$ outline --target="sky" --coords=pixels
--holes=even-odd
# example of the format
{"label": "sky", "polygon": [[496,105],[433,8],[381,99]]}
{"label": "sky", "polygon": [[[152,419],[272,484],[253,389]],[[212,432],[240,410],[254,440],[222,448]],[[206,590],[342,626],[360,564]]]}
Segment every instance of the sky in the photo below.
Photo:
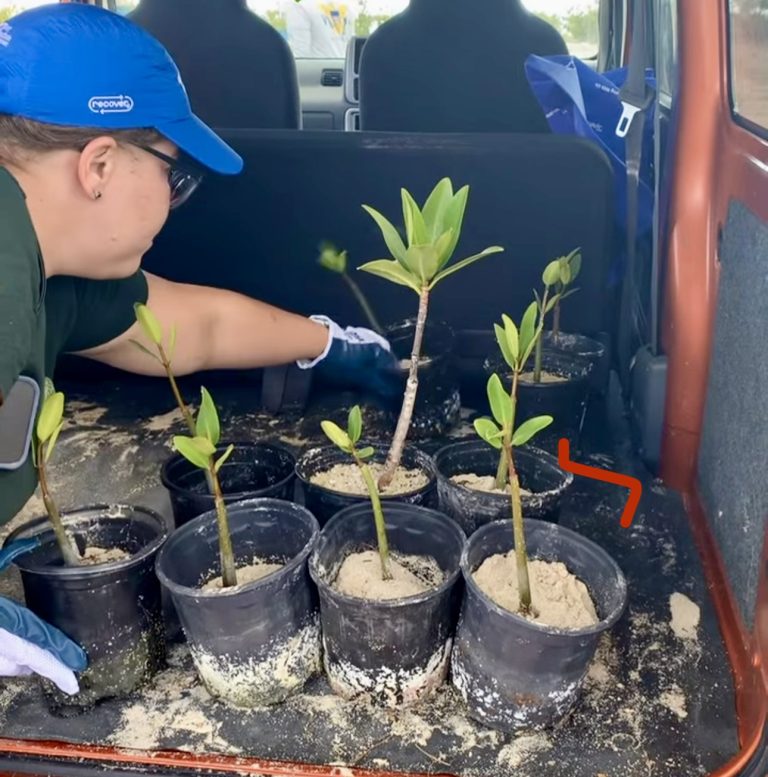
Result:
{"label": "sky", "polygon": [[[531,11],[561,14],[566,14],[571,10],[583,10],[597,7],[598,0],[523,0],[524,5]],[[368,7],[375,13],[396,13],[407,5],[407,0],[369,0]],[[44,4],[51,0],[0,0],[0,7],[9,6],[28,8]],[[278,7],[280,0],[248,0],[255,9]],[[471,0],[476,3],[481,0]]]}

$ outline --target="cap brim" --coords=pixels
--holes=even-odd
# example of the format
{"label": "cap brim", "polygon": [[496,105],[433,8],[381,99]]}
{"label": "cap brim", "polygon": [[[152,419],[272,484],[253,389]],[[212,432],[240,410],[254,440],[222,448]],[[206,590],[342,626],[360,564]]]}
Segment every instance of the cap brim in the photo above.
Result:
{"label": "cap brim", "polygon": [[217,173],[228,175],[232,175],[240,173],[243,167],[243,159],[210,128],[195,116],[191,114],[189,118],[156,126],[158,131],[196,161],[205,167]]}

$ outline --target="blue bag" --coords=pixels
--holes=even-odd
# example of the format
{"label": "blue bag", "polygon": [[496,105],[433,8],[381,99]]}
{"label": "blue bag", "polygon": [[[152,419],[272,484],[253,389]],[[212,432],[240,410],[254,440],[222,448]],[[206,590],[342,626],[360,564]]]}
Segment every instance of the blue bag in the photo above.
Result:
{"label": "blue bag", "polygon": [[[597,73],[582,61],[572,56],[559,56],[543,57],[530,54],[525,63],[527,79],[548,120],[551,129],[554,133],[576,135],[596,142],[607,154],[613,169],[617,225],[624,233],[627,217],[627,188],[625,158],[625,141],[615,133],[623,110],[619,92],[627,76],[627,69],[623,68],[603,73]],[[638,197],[638,238],[651,229],[654,203],[653,158],[653,106],[647,109],[643,137],[643,154],[641,164]],[[646,70],[646,81],[655,88],[654,72]]]}

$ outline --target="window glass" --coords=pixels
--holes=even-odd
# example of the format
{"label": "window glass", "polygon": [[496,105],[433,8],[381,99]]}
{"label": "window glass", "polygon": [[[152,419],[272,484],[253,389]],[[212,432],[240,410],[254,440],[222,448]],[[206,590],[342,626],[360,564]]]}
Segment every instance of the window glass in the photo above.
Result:
{"label": "window glass", "polygon": [[[381,24],[407,7],[409,0],[300,0],[247,0],[249,7],[276,28],[288,41],[296,58],[344,58],[349,38],[355,36],[368,36]],[[596,57],[598,47],[598,0],[523,0],[524,6],[556,27],[566,41],[572,54],[584,58]],[[0,0],[0,22],[23,9],[42,4],[52,0]],[[108,0],[121,13],[128,13],[138,4],[138,0]],[[478,3],[483,0],[465,0]]]}
{"label": "window glass", "polygon": [[730,0],[730,30],[731,90],[734,112],[741,117],[765,130],[768,130],[768,0]]}
{"label": "window glass", "polygon": [[584,59],[597,58],[599,42],[599,0],[523,0],[523,5],[530,11],[543,18],[555,27],[564,38],[572,55]]}

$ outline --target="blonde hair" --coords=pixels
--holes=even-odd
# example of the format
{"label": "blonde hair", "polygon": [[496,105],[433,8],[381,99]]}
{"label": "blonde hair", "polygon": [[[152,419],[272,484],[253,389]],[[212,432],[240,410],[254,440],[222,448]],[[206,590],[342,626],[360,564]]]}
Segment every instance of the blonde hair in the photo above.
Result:
{"label": "blonde hair", "polygon": [[0,165],[11,163],[19,164],[36,154],[59,150],[80,150],[96,137],[107,136],[113,137],[119,141],[140,145],[150,145],[157,142],[164,137],[153,128],[144,128],[124,130],[109,130],[87,127],[77,127],[48,124],[8,114],[0,114]]}

